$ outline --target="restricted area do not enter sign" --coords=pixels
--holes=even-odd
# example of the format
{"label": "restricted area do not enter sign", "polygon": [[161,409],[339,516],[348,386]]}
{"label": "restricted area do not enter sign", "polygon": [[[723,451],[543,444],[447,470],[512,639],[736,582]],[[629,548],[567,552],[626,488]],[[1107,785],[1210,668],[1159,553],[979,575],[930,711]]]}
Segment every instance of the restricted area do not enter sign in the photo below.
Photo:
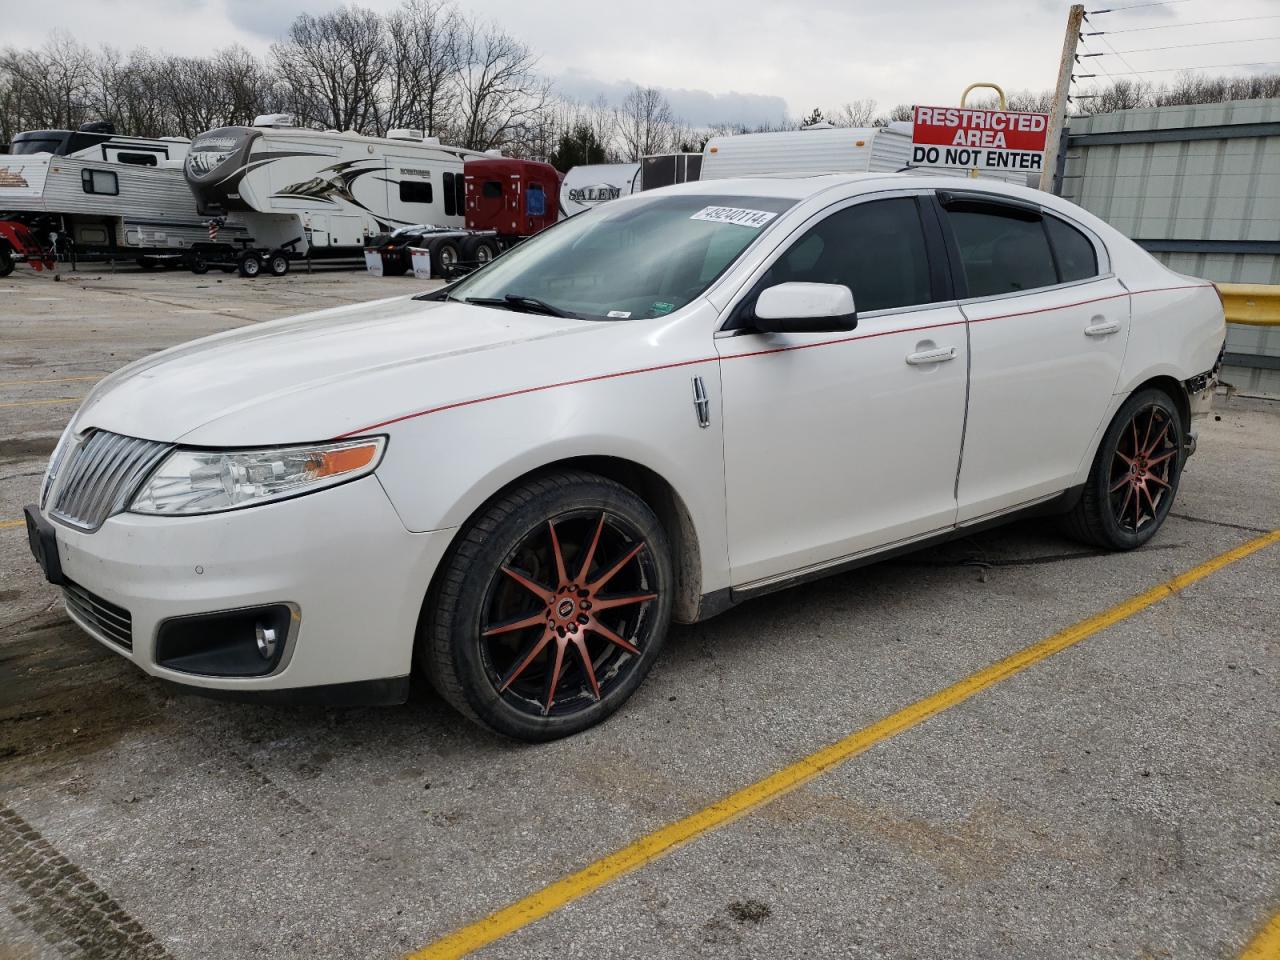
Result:
{"label": "restricted area do not enter sign", "polygon": [[911,167],[947,167],[1037,173],[1042,170],[1049,123],[1049,114],[949,107],[917,106],[913,108],[913,127]]}

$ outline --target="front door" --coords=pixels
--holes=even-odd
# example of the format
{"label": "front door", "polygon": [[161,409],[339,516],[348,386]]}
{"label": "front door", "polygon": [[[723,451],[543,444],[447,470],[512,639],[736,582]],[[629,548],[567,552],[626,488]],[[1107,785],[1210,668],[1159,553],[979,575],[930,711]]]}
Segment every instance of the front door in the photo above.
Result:
{"label": "front door", "polygon": [[852,289],[859,318],[856,329],[848,333],[766,335],[745,330],[716,339],[721,358],[728,533],[733,585],[745,588],[826,565],[868,550],[952,527],[956,514],[955,487],[965,411],[967,352],[964,318],[931,264],[919,203],[914,196],[860,201],[819,217],[777,258],[734,312],[739,317],[763,288],[787,281],[842,283]]}

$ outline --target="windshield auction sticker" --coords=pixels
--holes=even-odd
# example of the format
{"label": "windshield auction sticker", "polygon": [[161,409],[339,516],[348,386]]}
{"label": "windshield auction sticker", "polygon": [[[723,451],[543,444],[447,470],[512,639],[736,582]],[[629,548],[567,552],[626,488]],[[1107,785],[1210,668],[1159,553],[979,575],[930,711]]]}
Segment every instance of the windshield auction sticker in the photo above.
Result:
{"label": "windshield auction sticker", "polygon": [[774,212],[719,206],[708,206],[693,214],[689,219],[734,224],[759,229],[777,216]]}

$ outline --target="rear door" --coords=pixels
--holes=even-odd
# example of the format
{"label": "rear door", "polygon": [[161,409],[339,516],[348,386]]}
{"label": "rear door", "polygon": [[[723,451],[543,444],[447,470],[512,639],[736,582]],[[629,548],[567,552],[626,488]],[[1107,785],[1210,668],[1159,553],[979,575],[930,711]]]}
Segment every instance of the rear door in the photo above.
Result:
{"label": "rear door", "polygon": [[1070,486],[1108,407],[1119,376],[1129,332],[1129,296],[1110,271],[1104,245],[1083,227],[1024,203],[975,194],[940,193],[940,207],[950,238],[962,308],[969,324],[970,388],[966,428],[958,488],[958,522],[963,523],[1056,493]]}

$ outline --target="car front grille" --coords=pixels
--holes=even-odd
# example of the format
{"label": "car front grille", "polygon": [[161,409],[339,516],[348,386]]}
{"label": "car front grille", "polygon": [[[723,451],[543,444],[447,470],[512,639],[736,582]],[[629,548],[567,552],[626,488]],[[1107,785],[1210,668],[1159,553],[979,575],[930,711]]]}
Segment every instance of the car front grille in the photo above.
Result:
{"label": "car front grille", "polygon": [[132,649],[132,622],[130,612],[99,597],[77,584],[67,580],[63,586],[63,596],[68,610],[103,637],[127,649]]}
{"label": "car front grille", "polygon": [[107,518],[124,509],[139,485],[171,449],[173,445],[128,437],[104,431],[95,431],[61,455],[48,495],[49,503],[48,512],[55,518],[80,529],[91,531],[98,529]]}

